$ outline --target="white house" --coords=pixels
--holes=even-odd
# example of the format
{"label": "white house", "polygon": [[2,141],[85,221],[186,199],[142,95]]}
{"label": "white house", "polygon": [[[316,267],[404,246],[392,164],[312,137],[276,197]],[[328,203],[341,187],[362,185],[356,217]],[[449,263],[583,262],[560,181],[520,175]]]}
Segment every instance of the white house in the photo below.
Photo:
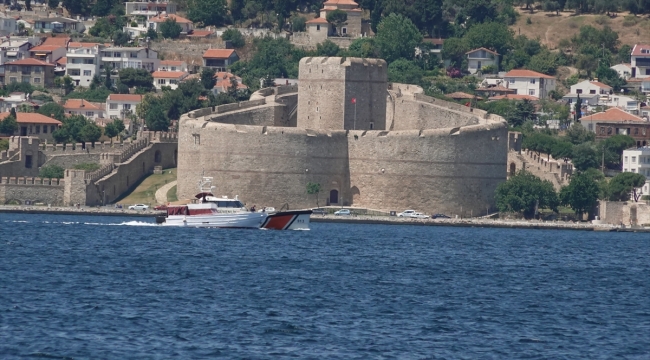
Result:
{"label": "white house", "polygon": [[609,67],[612,69],[616,71],[621,78],[625,79],[629,79],[631,76],[632,72],[632,68],[631,64],[626,63],[622,63]]}
{"label": "white house", "polygon": [[556,80],[554,77],[530,70],[520,69],[516,69],[510,71],[504,75],[504,79],[507,84],[509,89],[515,90],[517,95],[528,95],[543,99],[547,97],[550,91],[555,90],[556,84]]}
{"label": "white house", "polygon": [[643,78],[650,77],[650,45],[636,44],[633,48],[631,54],[631,65],[632,69],[631,78]]}
{"label": "white house", "polygon": [[180,71],[187,72],[188,70],[187,64],[185,61],[175,60],[161,60],[159,65],[157,71]]}
{"label": "white house", "polygon": [[148,2],[125,2],[125,12],[127,16],[145,16],[148,18],[159,14],[164,12],[168,14],[172,14],[176,13],[177,8],[175,3],[170,2],[154,1]]}
{"label": "white house", "polygon": [[601,100],[601,104],[607,106],[612,107],[616,107],[620,109],[630,113],[634,115],[639,115],[639,112],[641,103],[637,99],[627,96],[620,95],[614,94],[609,97],[606,101]]}
{"label": "white house", "polygon": [[190,33],[193,28],[193,23],[189,20],[180,16],[173,14],[168,14],[164,13],[166,14],[161,14],[154,16],[149,19],[147,23],[147,27],[154,30],[159,31],[159,25],[164,22],[168,20],[175,20],[177,24],[181,26],[181,34],[186,34]]}
{"label": "white house", "polygon": [[178,89],[178,83],[187,77],[190,73],[179,71],[156,71],[152,73],[154,83],[154,87],[160,91],[164,85],[172,88],[170,89]]}
{"label": "white house", "polygon": [[50,17],[48,18],[42,18],[34,20],[34,24],[33,28],[35,33],[39,32],[50,33],[48,32],[59,33],[69,32],[78,33],[82,33],[86,30],[83,21],[79,20],[61,17]]}
{"label": "white house", "polygon": [[17,21],[15,18],[8,16],[0,16],[0,36],[4,36],[3,37],[15,34],[19,33],[18,32],[18,26]]}
{"label": "white house", "polygon": [[498,71],[499,65],[499,55],[498,53],[485,48],[479,48],[470,51],[466,53],[468,61],[468,70],[472,75],[479,71],[484,67],[488,66],[492,66],[496,67],[495,72]]}
{"label": "white house", "polygon": [[571,94],[579,94],[581,95],[586,94],[595,95],[593,94],[602,95],[610,95],[613,91],[612,87],[597,81],[592,81],[586,80],[571,86]]}
{"label": "white house", "polygon": [[142,68],[152,72],[158,68],[160,62],[157,52],[148,48],[142,47],[108,47],[101,50],[101,68],[107,67],[116,71],[126,68]]}
{"label": "white house", "polygon": [[650,194],[650,147],[646,146],[640,148],[624,150],[622,156],[622,172],[631,172],[640,174],[646,176],[646,181],[641,190],[643,195],[647,195]]}
{"label": "white house", "polygon": [[106,110],[107,116],[111,119],[120,119],[124,120],[129,114],[134,114],[138,105],[141,103],[143,95],[127,94],[112,94],[107,98],[106,105]]}
{"label": "white house", "polygon": [[29,94],[20,92],[14,92],[6,96],[0,98],[0,112],[9,112],[12,108],[16,108],[22,103],[29,101]]}
{"label": "white house", "polygon": [[83,99],[68,99],[64,105],[63,105],[65,113],[73,115],[82,115],[92,120],[96,120],[99,118],[104,118],[104,112],[103,106],[98,104],[87,101]]}
{"label": "white house", "polygon": [[101,62],[101,49],[104,47],[100,45],[95,45],[91,47],[69,48],[66,57],[66,72],[74,81],[76,86],[81,86],[86,87],[90,86],[92,80],[95,75],[102,75],[100,70]]}

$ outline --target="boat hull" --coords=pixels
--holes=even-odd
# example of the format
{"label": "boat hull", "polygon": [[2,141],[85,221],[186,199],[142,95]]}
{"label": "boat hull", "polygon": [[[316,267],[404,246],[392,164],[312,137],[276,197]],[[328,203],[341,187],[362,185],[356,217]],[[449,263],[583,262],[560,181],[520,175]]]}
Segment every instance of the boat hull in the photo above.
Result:
{"label": "boat hull", "polygon": [[262,229],[279,230],[309,230],[311,210],[296,210],[294,211],[289,211],[281,212],[269,215],[261,226]]}
{"label": "boat hull", "polygon": [[168,226],[205,227],[208,228],[259,228],[265,221],[268,217],[268,213],[253,212],[248,213],[228,213],[197,215],[188,216],[184,215],[171,215],[166,218],[163,225]]}

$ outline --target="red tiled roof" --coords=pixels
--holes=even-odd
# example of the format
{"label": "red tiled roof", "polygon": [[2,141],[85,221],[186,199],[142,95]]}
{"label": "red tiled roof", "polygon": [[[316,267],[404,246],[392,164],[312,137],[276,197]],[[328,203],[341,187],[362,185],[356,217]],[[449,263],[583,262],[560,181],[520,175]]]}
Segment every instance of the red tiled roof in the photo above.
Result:
{"label": "red tiled roof", "polygon": [[504,75],[504,77],[518,77],[535,78],[539,78],[554,79],[554,77],[530,70],[522,69],[513,69]]}
{"label": "red tiled roof", "polygon": [[87,48],[85,47],[91,48],[100,45],[105,45],[101,43],[85,42],[71,42],[68,44],[68,48]]}
{"label": "red tiled roof", "polygon": [[590,83],[597,86],[601,88],[608,89],[612,89],[612,87],[603,83],[596,81],[591,81]]}
{"label": "red tiled roof", "polygon": [[63,48],[63,46],[55,45],[40,45],[35,47],[34,47],[29,50],[31,52],[51,52],[55,50]]}
{"label": "red tiled roof", "polygon": [[352,0],[328,0],[323,4],[326,5],[354,5],[359,6],[357,5],[359,4]]}
{"label": "red tiled roof", "polygon": [[467,52],[464,54],[469,54],[477,51],[482,50],[486,51],[495,55],[500,55],[496,52],[483,47],[480,48],[474,49]]}
{"label": "red tiled roof", "polygon": [[67,46],[70,41],[70,38],[58,37],[49,37],[40,45],[54,45],[58,46],[63,47]]}
{"label": "red tiled roof", "polygon": [[248,87],[242,83],[242,79],[231,73],[227,72],[218,72],[214,75],[217,81],[214,88],[220,88],[224,90],[232,86],[232,80],[236,80],[238,84],[237,89],[247,89]]}
{"label": "red tiled roof", "polygon": [[317,18],[310,20],[305,23],[307,24],[328,24],[328,21],[326,19],[322,18]]}
{"label": "red tiled roof", "polygon": [[524,100],[537,101],[540,99],[534,96],[519,94],[508,94],[506,95],[501,95],[490,97],[489,100],[500,100],[504,99],[509,100]]}
{"label": "red tiled roof", "polygon": [[209,49],[203,54],[203,58],[212,58],[223,59],[227,59],[232,56],[235,51],[234,49]]}
{"label": "red tiled roof", "polygon": [[60,65],[66,65],[67,63],[67,57],[63,56],[65,57],[61,57],[60,59],[56,60],[56,63]]}
{"label": "red tiled roof", "polygon": [[209,30],[193,30],[186,36],[191,37],[206,37],[211,35],[215,33],[214,32]]}
{"label": "red tiled roof", "polygon": [[[632,50],[631,55],[634,56],[650,56],[650,45],[639,44],[635,44],[635,45]],[[642,52],[646,50],[646,53]]]}
{"label": "red tiled roof", "polygon": [[[16,119],[18,123],[32,123],[43,124],[62,125],[62,123],[57,120],[38,113],[27,113],[19,112],[15,114],[17,119]],[[10,112],[0,113],[0,120],[2,120],[10,114]]]}
{"label": "red tiled roof", "polygon": [[182,77],[187,76],[188,72],[178,71],[156,71],[152,73],[152,77],[155,78],[173,78],[177,79]]}
{"label": "red tiled roof", "polygon": [[28,59],[23,59],[14,61],[6,64],[15,65],[19,65],[46,66],[54,66],[56,65],[33,58],[26,58]]}
{"label": "red tiled roof", "polygon": [[606,111],[583,117],[579,120],[584,121],[643,121],[643,119],[641,118],[626,112],[616,107],[612,107]]}
{"label": "red tiled roof", "polygon": [[136,102],[141,102],[142,100],[143,95],[129,94],[110,94],[107,100],[114,101]]}
{"label": "red tiled roof", "polygon": [[77,109],[98,110],[102,110],[101,108],[90,102],[86,100],[80,99],[68,99],[64,105],[63,104],[64,109]]}
{"label": "red tiled roof", "polygon": [[174,20],[178,23],[192,23],[190,20],[174,14],[168,14],[162,15],[164,14],[160,14],[151,18],[150,17],[150,21],[158,23],[163,22],[169,19],[170,20]]}
{"label": "red tiled roof", "polygon": [[474,91],[478,91],[482,92],[486,91],[505,92],[511,93],[512,92],[516,92],[514,91],[516,90],[507,88],[501,85],[496,86],[483,88],[479,88]]}

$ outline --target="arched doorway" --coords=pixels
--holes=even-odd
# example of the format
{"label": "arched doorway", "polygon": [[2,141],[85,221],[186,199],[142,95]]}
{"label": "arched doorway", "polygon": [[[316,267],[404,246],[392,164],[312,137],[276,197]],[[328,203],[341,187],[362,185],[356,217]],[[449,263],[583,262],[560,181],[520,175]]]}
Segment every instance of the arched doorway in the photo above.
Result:
{"label": "arched doorway", "polygon": [[516,172],[516,165],[514,162],[510,164],[509,173],[510,176],[514,176]]}
{"label": "arched doorway", "polygon": [[162,158],[160,150],[157,150],[155,153],[154,159],[155,163],[160,163]]}
{"label": "arched doorway", "polygon": [[334,189],[330,191],[329,199],[329,203],[332,204],[338,204],[339,202],[339,194],[338,190]]}
{"label": "arched doorway", "polygon": [[357,186],[353,186],[351,189],[352,201],[353,204],[358,204],[360,200],[360,191]]}

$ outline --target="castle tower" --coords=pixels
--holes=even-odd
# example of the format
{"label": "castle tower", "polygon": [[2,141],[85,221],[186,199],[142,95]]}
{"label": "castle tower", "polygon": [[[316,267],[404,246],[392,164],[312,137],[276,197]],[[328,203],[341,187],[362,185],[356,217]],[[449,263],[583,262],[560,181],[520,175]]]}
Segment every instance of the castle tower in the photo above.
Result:
{"label": "castle tower", "polygon": [[297,128],[332,130],[385,130],[386,126],[387,66],[386,61],[378,59],[328,57],[308,57],[301,59],[299,66],[298,103]]}

